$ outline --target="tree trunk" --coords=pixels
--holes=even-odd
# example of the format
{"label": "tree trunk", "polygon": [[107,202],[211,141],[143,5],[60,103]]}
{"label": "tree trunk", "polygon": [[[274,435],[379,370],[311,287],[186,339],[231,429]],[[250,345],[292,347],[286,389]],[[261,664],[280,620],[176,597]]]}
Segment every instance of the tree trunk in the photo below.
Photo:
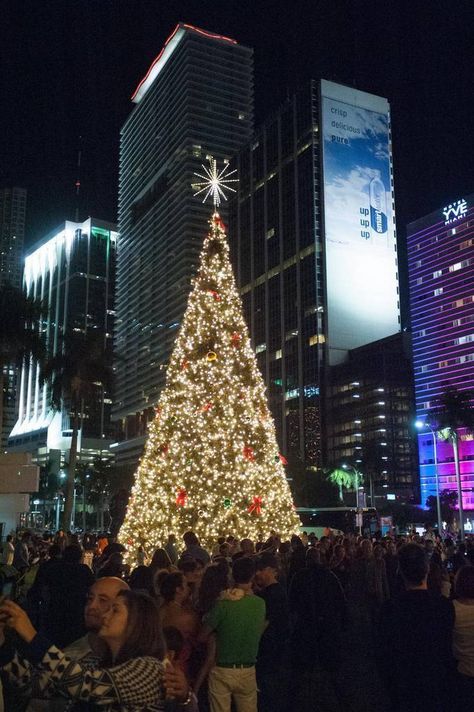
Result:
{"label": "tree trunk", "polygon": [[462,494],[462,484],[460,472],[459,457],[458,436],[457,432],[454,432],[452,441],[455,464],[456,481],[457,485],[459,516],[459,525],[461,540],[463,543],[465,539],[464,526],[464,516]]}
{"label": "tree trunk", "polygon": [[66,482],[64,507],[62,521],[62,528],[66,531],[70,530],[71,526],[71,519],[74,495],[75,479],[75,470],[77,458],[77,450],[79,423],[79,416],[76,410],[73,420],[73,425],[69,458],[69,463]]}

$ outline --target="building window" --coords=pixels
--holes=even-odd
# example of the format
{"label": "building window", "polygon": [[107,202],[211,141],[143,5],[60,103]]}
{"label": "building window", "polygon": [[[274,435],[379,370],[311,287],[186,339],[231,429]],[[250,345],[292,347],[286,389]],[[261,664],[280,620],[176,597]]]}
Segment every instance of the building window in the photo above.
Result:
{"label": "building window", "polygon": [[467,343],[474,341],[474,334],[470,334],[470,335],[461,336],[461,337],[455,339],[454,341],[454,345],[459,345]]}
{"label": "building window", "polygon": [[435,296],[439,296],[443,294],[443,288],[439,288],[435,290],[434,289],[433,295]]}
{"label": "building window", "polygon": [[325,343],[325,335],[321,334],[317,334],[319,335],[314,335],[309,338],[309,345],[312,346],[317,344],[321,344]]}
{"label": "building window", "polygon": [[437,278],[441,276],[442,276],[442,270],[438,270],[434,272],[433,273],[433,278]]}
{"label": "building window", "polygon": [[257,345],[255,350],[256,354],[260,353],[266,350],[266,344],[264,343]]}
{"label": "building window", "polygon": [[269,239],[275,235],[275,228],[273,227],[269,229],[268,229],[266,233],[266,239]]}
{"label": "building window", "polygon": [[282,358],[282,351],[281,349],[277,349],[275,353],[275,360],[278,360]]}
{"label": "building window", "polygon": [[423,283],[423,279],[424,278],[420,277],[416,279],[416,285],[421,285]]}

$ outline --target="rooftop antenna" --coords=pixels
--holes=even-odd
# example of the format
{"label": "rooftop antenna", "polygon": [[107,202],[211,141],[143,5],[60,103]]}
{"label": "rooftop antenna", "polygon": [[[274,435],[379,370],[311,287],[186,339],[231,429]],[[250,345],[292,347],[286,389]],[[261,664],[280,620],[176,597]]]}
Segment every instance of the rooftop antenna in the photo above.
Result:
{"label": "rooftop antenna", "polygon": [[82,155],[82,149],[81,144],[82,140],[82,136],[79,136],[79,144],[77,156],[76,176],[75,187],[75,222],[79,222],[79,215],[80,193],[80,189],[81,185],[80,174]]}

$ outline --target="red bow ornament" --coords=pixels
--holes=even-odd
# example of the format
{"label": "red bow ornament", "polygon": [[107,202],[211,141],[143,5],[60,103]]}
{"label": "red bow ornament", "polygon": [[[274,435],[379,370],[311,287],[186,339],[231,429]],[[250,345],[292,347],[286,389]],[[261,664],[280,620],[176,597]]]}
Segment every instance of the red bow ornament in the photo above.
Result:
{"label": "red bow ornament", "polygon": [[183,507],[186,505],[187,497],[187,491],[183,488],[182,488],[178,491],[176,499],[176,505],[179,506]]}
{"label": "red bow ornament", "polygon": [[250,513],[255,512],[256,516],[261,514],[262,506],[262,498],[258,496],[254,496],[252,504],[248,507],[248,512]]}

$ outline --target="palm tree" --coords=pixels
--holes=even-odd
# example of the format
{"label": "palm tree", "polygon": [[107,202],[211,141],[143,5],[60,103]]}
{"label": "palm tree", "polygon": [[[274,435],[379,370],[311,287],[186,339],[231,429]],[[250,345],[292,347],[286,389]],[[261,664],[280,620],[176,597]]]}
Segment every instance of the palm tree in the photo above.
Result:
{"label": "palm tree", "polygon": [[358,483],[358,477],[361,473],[356,474],[355,468],[349,469],[341,467],[336,467],[328,472],[328,480],[339,487],[339,498],[342,503],[343,501],[343,488],[350,489],[354,489]]}
{"label": "palm tree", "polygon": [[464,540],[464,518],[462,494],[462,484],[459,463],[459,430],[466,429],[470,432],[474,432],[474,391],[470,389],[460,391],[451,386],[446,389],[439,400],[438,405],[430,412],[430,418],[433,422],[440,438],[452,444],[454,457],[458,496],[459,524],[462,542]]}
{"label": "palm tree", "polygon": [[28,296],[21,290],[8,283],[0,287],[0,421],[0,425],[3,421],[3,394],[5,374],[4,370],[5,366],[12,365],[19,366],[24,358],[32,358],[41,362],[45,354],[45,341],[39,327],[41,319],[45,317],[46,307],[41,301]]}
{"label": "palm tree", "polygon": [[71,420],[72,429],[65,493],[65,499],[62,523],[64,529],[70,528],[72,510],[73,506],[78,437],[85,404],[90,403],[110,387],[112,379],[112,369],[106,356],[103,335],[90,332],[85,333],[81,332],[68,332],[63,339],[62,349],[45,363],[42,369],[40,379],[41,383],[47,382],[50,387],[51,406],[57,410],[66,410]]}

